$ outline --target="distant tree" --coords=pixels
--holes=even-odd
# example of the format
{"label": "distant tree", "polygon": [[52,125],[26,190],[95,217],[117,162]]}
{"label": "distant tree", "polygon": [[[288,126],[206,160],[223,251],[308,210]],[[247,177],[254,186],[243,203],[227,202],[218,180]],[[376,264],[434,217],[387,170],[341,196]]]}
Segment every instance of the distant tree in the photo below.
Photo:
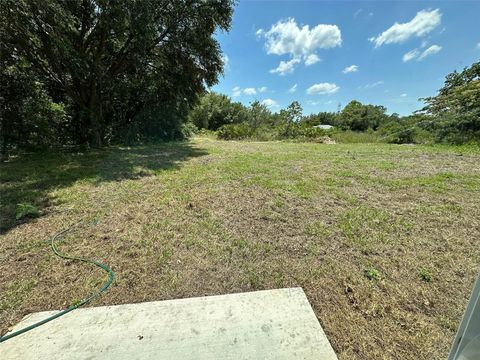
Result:
{"label": "distant tree", "polygon": [[365,105],[353,99],[339,114],[339,124],[342,128],[357,131],[364,131],[370,128],[375,130],[384,122],[388,119],[387,115],[385,114],[386,108],[382,106],[370,105]]}
{"label": "distant tree", "polygon": [[319,124],[325,125],[329,125],[336,126],[337,124],[337,117],[336,113],[328,112],[320,112],[317,114],[313,114],[306,116],[304,116],[302,120],[306,125],[310,126],[321,125]]}
{"label": "distant tree", "polygon": [[298,101],[294,101],[290,104],[289,104],[285,111],[285,116],[288,122],[295,123],[297,123],[301,121],[303,114],[303,110],[299,102]]}
{"label": "distant tree", "polygon": [[267,124],[271,123],[271,117],[272,115],[270,111],[267,106],[263,104],[256,100],[251,103],[248,111],[248,115],[249,123],[253,131],[257,129],[263,124]]}
{"label": "distant tree", "polygon": [[198,95],[205,91],[205,87],[216,83],[223,66],[219,44],[213,35],[217,29],[229,30],[234,2],[229,0],[181,1],[157,0],[127,1],[79,0],[60,1],[54,0],[2,0],[0,6],[1,42],[7,44],[10,56],[22,59],[32,65],[51,95],[67,98],[71,104],[73,113],[72,119],[76,140],[94,146],[100,146],[121,127],[132,127],[140,114],[150,105],[156,106],[162,104],[173,110],[191,106]]}
{"label": "distant tree", "polygon": [[293,136],[294,125],[300,123],[303,117],[303,109],[298,101],[294,101],[288,105],[286,109],[280,110],[279,116],[283,124],[282,130],[280,132],[281,136],[289,138]]}
{"label": "distant tree", "polygon": [[248,117],[247,110],[241,103],[233,103],[228,96],[212,92],[201,97],[198,104],[192,109],[189,116],[191,121],[199,128],[203,128],[212,130],[216,130],[223,125],[239,123],[247,120]]}

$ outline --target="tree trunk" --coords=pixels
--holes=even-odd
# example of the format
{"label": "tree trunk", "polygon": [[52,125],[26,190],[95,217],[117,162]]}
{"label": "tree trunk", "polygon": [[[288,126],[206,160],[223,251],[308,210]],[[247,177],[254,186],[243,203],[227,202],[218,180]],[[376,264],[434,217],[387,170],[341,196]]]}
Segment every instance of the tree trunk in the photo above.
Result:
{"label": "tree trunk", "polygon": [[94,148],[98,148],[103,145],[102,126],[102,114],[100,100],[99,102],[97,91],[97,87],[92,83],[91,89],[90,100],[88,109],[89,113],[90,145]]}

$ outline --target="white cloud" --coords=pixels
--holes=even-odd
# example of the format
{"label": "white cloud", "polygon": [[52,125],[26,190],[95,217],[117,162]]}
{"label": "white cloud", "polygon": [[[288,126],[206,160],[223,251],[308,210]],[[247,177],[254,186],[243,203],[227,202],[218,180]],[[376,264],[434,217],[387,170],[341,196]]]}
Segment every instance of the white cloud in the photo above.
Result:
{"label": "white cloud", "polygon": [[354,18],[355,18],[364,10],[360,8],[360,9],[357,10],[354,14]]}
{"label": "white cloud", "polygon": [[310,29],[309,25],[305,25],[300,28],[292,17],[286,20],[277,22],[267,32],[261,29],[257,31],[257,35],[265,37],[266,41],[265,45],[268,54],[282,55],[289,54],[295,57],[304,56],[308,56],[318,49],[325,49],[340,46],[342,42],[340,29],[335,25],[319,24]]}
{"label": "white cloud", "polygon": [[475,48],[478,49],[480,49],[480,42],[478,43],[477,43]]}
{"label": "white cloud", "polygon": [[340,46],[342,42],[341,36],[341,32],[337,25],[319,24],[311,28],[307,25],[299,26],[293,18],[279,21],[268,30],[258,29],[256,35],[265,39],[265,47],[267,54],[282,55],[290,55],[291,60],[287,61],[281,61],[277,68],[269,71],[272,73],[278,73],[282,75],[293,72],[295,65],[303,59],[306,66],[310,66],[320,61],[320,57],[315,53],[318,49],[325,49]]}
{"label": "white cloud", "polygon": [[297,84],[294,84],[289,90],[290,93],[292,93],[296,92],[297,88]]}
{"label": "white cloud", "polygon": [[424,51],[422,53],[418,58],[418,61],[420,61],[429,56],[438,53],[440,50],[441,52],[442,47],[438,45],[433,45],[429,47]]}
{"label": "white cloud", "polygon": [[242,94],[247,95],[256,95],[258,91],[258,93],[263,93],[267,91],[269,89],[265,86],[263,86],[256,89],[257,88],[251,87],[245,88],[243,89],[238,86],[235,86],[232,90],[232,96],[234,97],[238,97],[242,95]]}
{"label": "white cloud", "polygon": [[256,89],[254,88],[245,88],[243,91],[244,94],[247,95],[255,95],[256,93]]}
{"label": "white cloud", "polygon": [[307,102],[305,102],[309,105],[311,105],[315,106],[320,104],[322,102],[318,101],[307,100]]}
{"label": "white cloud", "polygon": [[384,81],[378,81],[376,82],[367,84],[360,88],[367,89],[369,89],[374,88],[380,85],[383,85],[384,83]]}
{"label": "white cloud", "polygon": [[241,95],[242,91],[242,89],[240,87],[236,86],[232,89],[232,95],[233,97],[237,97]]}
{"label": "white cloud", "polygon": [[423,10],[418,12],[413,19],[405,23],[396,23],[386,30],[377,36],[369,39],[372,42],[378,47],[384,44],[398,43],[402,43],[412,37],[418,37],[426,35],[438,26],[441,22],[441,14],[438,8],[434,10]]}
{"label": "white cloud", "polygon": [[318,55],[314,54],[311,54],[305,57],[305,65],[308,66],[312,65],[320,61],[321,60]]}
{"label": "white cloud", "polygon": [[281,61],[277,68],[276,69],[272,69],[271,68],[270,73],[278,73],[281,75],[285,75],[293,72],[294,69],[296,64],[300,62],[300,60],[295,58],[289,61]]}
{"label": "white cloud", "polygon": [[414,49],[404,54],[402,58],[403,62],[407,62],[416,59],[417,61],[421,61],[427,57],[434,54],[438,53],[442,48],[441,46],[437,45],[433,45],[422,51],[417,50],[419,49]]}
{"label": "white cloud", "polygon": [[403,93],[399,96],[402,97],[406,97],[409,96],[405,93]]}
{"label": "white cloud", "polygon": [[336,84],[332,83],[319,83],[313,85],[307,89],[307,94],[311,95],[318,94],[332,94],[337,92],[340,88]]}
{"label": "white cloud", "polygon": [[353,65],[346,67],[342,72],[345,74],[355,72],[357,72],[359,68],[357,65]]}
{"label": "white cloud", "polygon": [[417,49],[415,49],[408,52],[403,55],[402,60],[403,62],[407,62],[416,58],[417,58],[420,53]]}
{"label": "white cloud", "polygon": [[261,101],[261,105],[262,104],[270,108],[276,107],[280,106],[279,105],[275,100],[268,98]]}

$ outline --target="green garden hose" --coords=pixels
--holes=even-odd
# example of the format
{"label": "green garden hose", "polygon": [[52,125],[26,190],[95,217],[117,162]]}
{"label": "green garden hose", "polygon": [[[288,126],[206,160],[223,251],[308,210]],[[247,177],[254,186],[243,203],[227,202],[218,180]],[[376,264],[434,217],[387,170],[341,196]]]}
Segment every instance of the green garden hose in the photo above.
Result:
{"label": "green garden hose", "polygon": [[114,281],[115,275],[113,271],[106,265],[92,259],[71,256],[60,252],[55,243],[58,238],[68,232],[73,226],[73,225],[68,228],[54,235],[50,241],[51,247],[54,253],[61,258],[79,261],[96,265],[108,273],[108,278],[100,288],[82,300],[55,314],[45,319],[7,335],[0,337],[0,343],[36,328],[42,325],[66,314],[90,302],[108,289]]}

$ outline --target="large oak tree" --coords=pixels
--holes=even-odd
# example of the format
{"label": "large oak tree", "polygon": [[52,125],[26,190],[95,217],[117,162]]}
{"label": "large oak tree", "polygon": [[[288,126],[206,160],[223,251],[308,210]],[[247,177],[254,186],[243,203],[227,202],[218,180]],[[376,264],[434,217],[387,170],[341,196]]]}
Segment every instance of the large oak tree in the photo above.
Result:
{"label": "large oak tree", "polygon": [[190,107],[196,98],[206,87],[215,84],[223,68],[220,46],[214,37],[215,30],[229,30],[234,3],[230,0],[116,0],[2,0],[0,4],[2,62],[28,62],[40,76],[51,96],[55,99],[68,102],[72,115],[71,124],[76,142],[99,146],[119,128],[128,126],[146,106],[185,107]]}

